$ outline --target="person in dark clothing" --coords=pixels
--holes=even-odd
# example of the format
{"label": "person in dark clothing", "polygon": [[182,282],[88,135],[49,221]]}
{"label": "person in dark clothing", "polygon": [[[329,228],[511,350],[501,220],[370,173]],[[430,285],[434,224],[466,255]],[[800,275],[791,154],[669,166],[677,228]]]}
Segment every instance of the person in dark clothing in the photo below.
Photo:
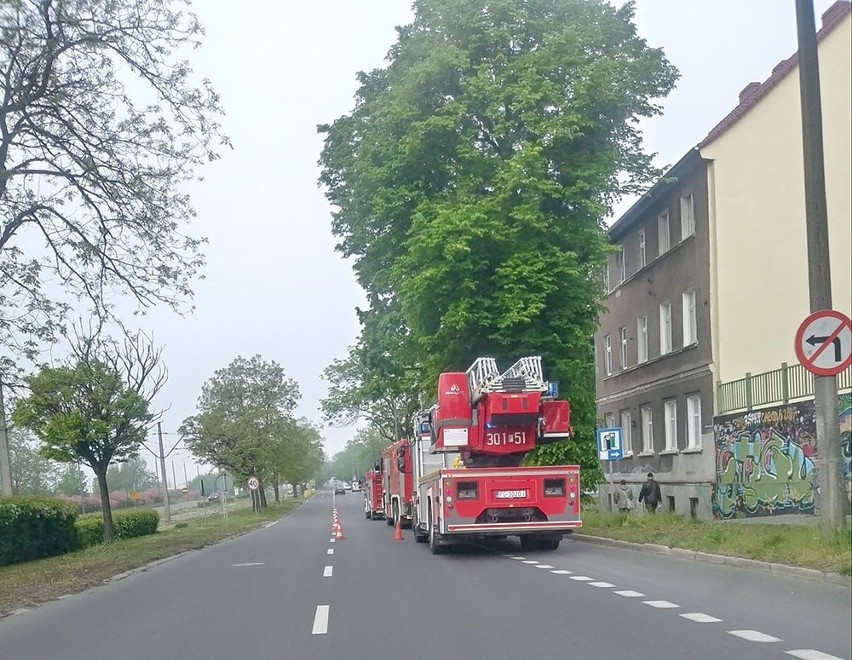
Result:
{"label": "person in dark clothing", "polygon": [[647,473],[647,481],[642,487],[639,494],[638,499],[640,503],[644,501],[647,513],[655,513],[661,501],[661,493],[659,485],[654,479],[653,473]]}

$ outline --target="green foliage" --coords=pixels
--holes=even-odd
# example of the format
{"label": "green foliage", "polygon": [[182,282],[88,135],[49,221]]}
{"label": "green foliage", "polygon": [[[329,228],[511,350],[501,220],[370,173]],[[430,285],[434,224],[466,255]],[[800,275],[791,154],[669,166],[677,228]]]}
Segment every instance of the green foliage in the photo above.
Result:
{"label": "green foliage", "polygon": [[[354,269],[372,307],[361,315],[362,334],[355,371],[379,381],[396,373],[407,375],[410,394],[433,393],[438,372],[466,368],[476,357],[488,355],[507,365],[522,355],[542,355],[547,377],[560,382],[562,394],[571,400],[575,440],[541,448],[531,460],[542,463],[579,463],[587,472],[583,484],[592,488],[601,477],[594,448],[595,408],[592,340],[599,311],[599,273],[609,249],[601,221],[621,194],[640,190],[658,174],[643,151],[637,119],[660,113],[653,100],[670,92],[678,75],[659,49],[650,48],[636,33],[631,2],[617,10],[607,3],[587,0],[505,0],[485,6],[478,0],[417,0],[414,23],[400,29],[386,68],[360,74],[355,110],[319,130],[325,134],[321,180],[335,209],[332,226],[341,253],[354,259]],[[385,392],[366,392],[364,377],[347,390],[359,406],[382,405]],[[362,369],[363,355],[380,355],[387,361],[379,369]],[[354,367],[345,361],[330,368],[339,375]]]}
{"label": "green foliage", "polygon": [[80,546],[82,548],[86,548],[103,543],[103,519],[100,515],[95,514],[79,517],[75,524]]}
{"label": "green foliage", "polygon": [[139,457],[134,457],[121,464],[112,466],[108,469],[106,477],[111,490],[128,492],[145,490],[158,487],[156,475],[148,469],[146,461]]}
{"label": "green foliage", "polygon": [[88,479],[84,471],[76,464],[68,464],[60,473],[55,486],[55,491],[58,495],[75,496],[81,496],[88,493],[89,489]]}
{"label": "green foliage", "polygon": [[0,497],[0,566],[64,553],[75,549],[78,543],[75,525],[77,514],[76,509],[69,504],[56,499],[30,496],[15,496],[11,497]]}
{"label": "green foliage", "polygon": [[188,527],[188,523],[184,522],[180,522],[175,524],[174,528],[177,529],[183,529]]}
{"label": "green foliage", "polygon": [[381,453],[390,443],[377,429],[371,426],[358,431],[352,439],[348,441],[344,449],[334,455],[324,469],[324,480],[335,478],[345,481],[350,481],[353,477],[363,478],[364,473],[373,468],[374,464],[380,459]]}
{"label": "green foliage", "polygon": [[116,513],[114,517],[115,531],[116,538],[124,539],[153,534],[157,532],[159,521],[159,515],[156,511],[150,510],[131,510]]}
{"label": "green foliage", "polygon": [[8,429],[9,453],[13,493],[21,495],[52,495],[55,488],[58,477],[58,464],[46,458],[38,452],[37,442],[22,429],[13,427]]}

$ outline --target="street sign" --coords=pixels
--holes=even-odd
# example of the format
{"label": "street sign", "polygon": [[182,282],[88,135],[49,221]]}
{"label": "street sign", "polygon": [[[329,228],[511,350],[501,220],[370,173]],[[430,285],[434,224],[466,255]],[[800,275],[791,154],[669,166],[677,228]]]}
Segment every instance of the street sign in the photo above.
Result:
{"label": "street sign", "polygon": [[129,499],[133,501],[137,501],[137,500],[141,499],[141,493],[138,491],[133,491],[129,493]]}
{"label": "street sign", "polygon": [[852,365],[852,321],[842,313],[834,310],[820,310],[809,315],[798,328],[794,346],[797,357],[805,369],[818,376],[830,376],[838,374]]}
{"label": "street sign", "polygon": [[597,429],[596,433],[597,437],[598,452],[599,460],[604,461],[623,460],[622,427],[614,427],[609,428]]}
{"label": "street sign", "polygon": [[247,484],[249,489],[253,491],[258,490],[259,486],[259,481],[257,477],[252,476],[248,479]]}

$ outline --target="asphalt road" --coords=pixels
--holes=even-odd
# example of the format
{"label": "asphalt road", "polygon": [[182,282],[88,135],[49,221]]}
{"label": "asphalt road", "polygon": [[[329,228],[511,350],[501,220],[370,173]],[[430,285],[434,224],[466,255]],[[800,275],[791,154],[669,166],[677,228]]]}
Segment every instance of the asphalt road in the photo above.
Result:
{"label": "asphalt road", "polygon": [[363,516],[361,493],[336,497],[345,538],[331,543],[332,495],[322,492],[276,525],[186,556],[110,584],[0,621],[0,660],[282,659],[287,660],[388,660],[669,659],[739,660],[798,657],[807,660],[850,659],[850,590],[845,587],[593,545],[569,537],[556,552],[523,554],[512,538],[491,549],[465,549],[434,557],[405,530],[403,541],[393,541],[393,529]]}

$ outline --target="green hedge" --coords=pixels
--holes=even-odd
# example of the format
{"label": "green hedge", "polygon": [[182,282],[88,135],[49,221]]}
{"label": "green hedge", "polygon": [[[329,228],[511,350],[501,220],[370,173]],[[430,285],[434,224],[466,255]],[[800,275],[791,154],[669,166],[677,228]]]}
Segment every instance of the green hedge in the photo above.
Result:
{"label": "green hedge", "polygon": [[77,519],[75,526],[77,531],[80,547],[86,548],[103,543],[103,519],[100,513],[83,516]]}
{"label": "green hedge", "polygon": [[74,506],[59,499],[27,496],[0,497],[0,566],[66,553],[78,548],[78,540],[75,524],[77,513]]}
{"label": "green hedge", "polygon": [[135,510],[133,511],[125,511],[115,514],[113,517],[116,538],[121,538],[123,539],[147,535],[156,533],[159,522],[159,515],[156,511],[150,510]]}

